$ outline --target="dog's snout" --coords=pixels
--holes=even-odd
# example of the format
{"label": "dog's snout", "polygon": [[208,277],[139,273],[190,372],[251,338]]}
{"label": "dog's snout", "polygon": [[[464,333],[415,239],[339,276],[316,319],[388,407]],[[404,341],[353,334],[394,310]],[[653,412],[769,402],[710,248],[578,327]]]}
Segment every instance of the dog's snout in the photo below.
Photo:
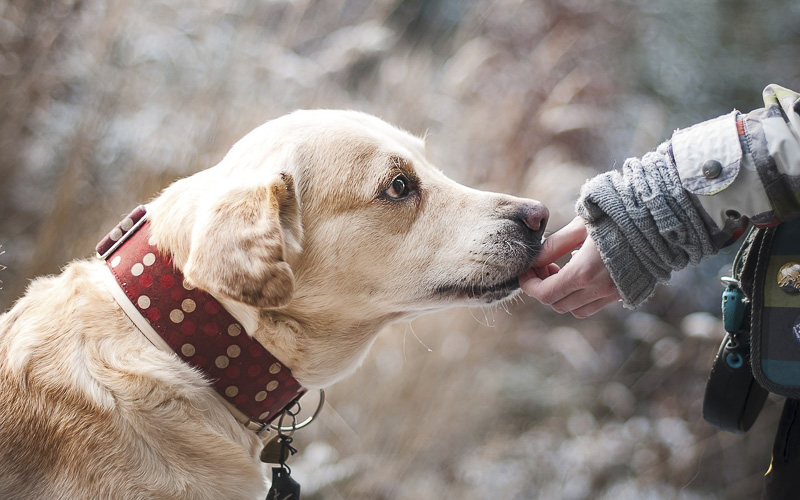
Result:
{"label": "dog's snout", "polygon": [[521,217],[527,227],[539,235],[543,234],[549,217],[549,211],[543,204],[536,202],[530,202],[524,204],[521,209]]}

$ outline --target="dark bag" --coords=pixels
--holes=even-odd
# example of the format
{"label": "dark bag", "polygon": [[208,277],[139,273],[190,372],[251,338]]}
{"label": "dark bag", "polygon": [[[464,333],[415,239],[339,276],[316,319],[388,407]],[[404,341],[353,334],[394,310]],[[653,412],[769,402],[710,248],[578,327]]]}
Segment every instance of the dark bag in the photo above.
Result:
{"label": "dark bag", "polygon": [[702,415],[709,423],[723,430],[740,433],[747,431],[755,420],[763,405],[769,391],[793,399],[800,399],[800,219],[763,229],[751,229],[733,263],[733,277],[723,295],[723,320],[727,333],[717,354],[706,388]]}
{"label": "dark bag", "polygon": [[754,375],[759,384],[771,392],[793,399],[800,399],[800,218],[764,230],[759,242],[750,296],[752,301],[751,339],[752,347],[752,366]]}

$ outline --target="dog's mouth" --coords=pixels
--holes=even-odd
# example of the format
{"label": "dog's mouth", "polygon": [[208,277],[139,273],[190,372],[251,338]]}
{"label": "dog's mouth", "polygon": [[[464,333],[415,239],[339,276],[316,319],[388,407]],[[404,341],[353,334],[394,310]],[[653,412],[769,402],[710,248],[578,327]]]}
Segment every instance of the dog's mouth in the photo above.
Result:
{"label": "dog's mouth", "polygon": [[[473,259],[458,272],[432,286],[432,295],[439,300],[490,303],[503,300],[512,296],[520,289],[519,278],[529,267],[541,250],[541,241],[538,237],[533,241],[514,234],[506,234],[496,233],[495,240],[485,243],[478,260]],[[522,236],[529,236],[524,231]]]}
{"label": "dog's mouth", "polygon": [[505,281],[493,284],[477,283],[449,284],[438,286],[434,291],[434,296],[456,299],[478,300],[485,303],[490,303],[508,298],[520,289],[519,281],[517,276],[513,276]]}

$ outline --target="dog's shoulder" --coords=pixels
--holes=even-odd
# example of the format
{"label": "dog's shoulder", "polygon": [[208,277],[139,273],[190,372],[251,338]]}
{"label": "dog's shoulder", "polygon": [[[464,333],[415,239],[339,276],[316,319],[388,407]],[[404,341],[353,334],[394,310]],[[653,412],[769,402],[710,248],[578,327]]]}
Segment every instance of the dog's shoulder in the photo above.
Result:
{"label": "dog's shoulder", "polygon": [[[230,480],[242,482],[252,498],[252,484],[260,485],[261,473],[252,460],[254,441],[215,399],[204,377],[170,353],[161,351],[148,342],[119,307],[104,282],[104,264],[95,260],[71,262],[59,275],[36,278],[9,312],[0,317],[0,444],[0,498],[46,498],[61,495],[78,498],[114,498],[124,491],[149,491],[156,497],[193,498],[223,497],[230,493]],[[229,449],[225,463],[209,463],[206,457],[215,449]],[[68,485],[72,492],[47,490],[57,484]],[[187,487],[187,480],[198,477],[204,480]]]}

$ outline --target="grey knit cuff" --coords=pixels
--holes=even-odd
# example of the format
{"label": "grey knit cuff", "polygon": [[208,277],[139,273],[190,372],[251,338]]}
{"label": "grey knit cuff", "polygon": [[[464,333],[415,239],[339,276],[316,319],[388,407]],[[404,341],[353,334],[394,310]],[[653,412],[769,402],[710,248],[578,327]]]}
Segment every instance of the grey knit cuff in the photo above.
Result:
{"label": "grey knit cuff", "polygon": [[634,158],[626,160],[621,172],[611,171],[592,178],[582,187],[576,210],[586,223],[591,237],[597,245],[603,260],[620,292],[624,305],[629,308],[637,307],[652,295],[657,284],[670,280],[671,272],[698,263],[702,258],[717,253],[699,213],[682,187],[677,171],[666,154],[666,148],[662,146],[658,152],[650,152],[640,159]]}

